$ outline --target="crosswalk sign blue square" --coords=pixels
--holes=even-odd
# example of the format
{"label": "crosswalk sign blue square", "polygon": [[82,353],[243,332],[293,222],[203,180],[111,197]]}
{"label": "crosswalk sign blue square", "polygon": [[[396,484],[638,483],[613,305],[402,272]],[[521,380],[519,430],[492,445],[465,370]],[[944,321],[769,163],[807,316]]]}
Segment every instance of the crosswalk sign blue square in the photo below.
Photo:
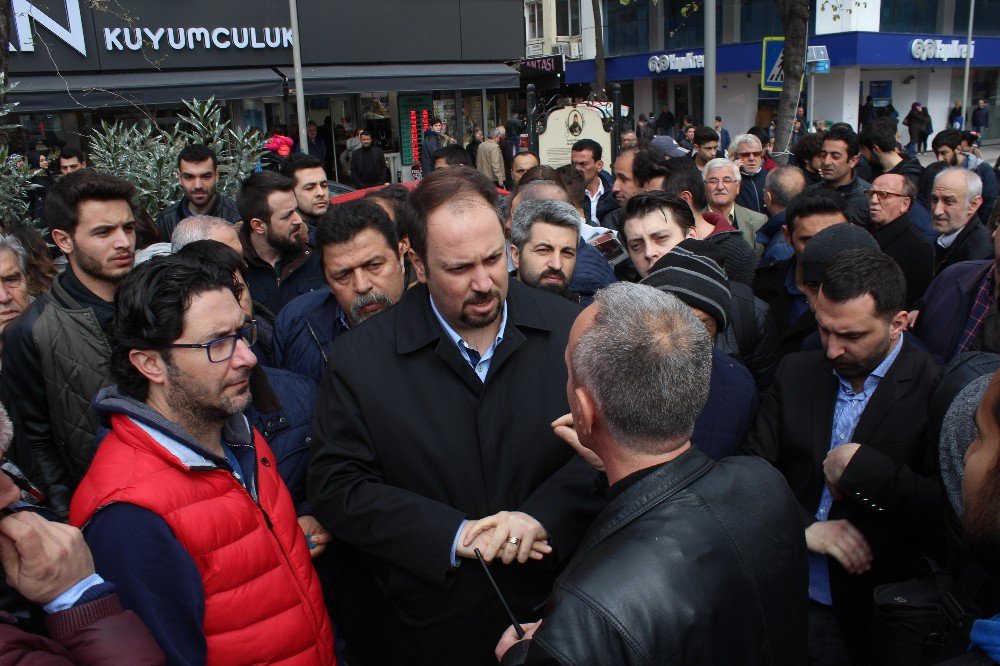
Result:
{"label": "crosswalk sign blue square", "polygon": [[761,81],[760,90],[778,92],[782,90],[784,81],[783,60],[784,37],[767,37],[763,39],[762,52]]}

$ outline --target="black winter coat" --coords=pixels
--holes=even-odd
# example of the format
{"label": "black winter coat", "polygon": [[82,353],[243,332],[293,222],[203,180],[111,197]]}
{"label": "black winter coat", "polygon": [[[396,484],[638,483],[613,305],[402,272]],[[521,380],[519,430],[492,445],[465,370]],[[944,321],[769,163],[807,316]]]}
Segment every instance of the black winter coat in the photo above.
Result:
{"label": "black winter coat", "polygon": [[957,263],[966,261],[994,259],[994,245],[990,232],[975,216],[962,230],[947,249],[935,244],[934,272],[936,276],[946,268]]}
{"label": "black winter coat", "polygon": [[547,602],[543,622],[531,641],[519,642],[504,655],[502,666],[549,664],[641,665],[686,664],[796,665],[806,663],[807,575],[805,543],[794,500],[779,473],[757,459],[731,458],[715,463],[698,450],[692,450],[650,472],[611,501],[592,526]]}
{"label": "black winter coat", "polygon": [[[502,510],[524,512],[545,525],[556,551],[544,561],[515,566],[493,565],[492,570],[518,617],[527,618],[547,596],[555,577],[604,503],[594,492],[595,473],[551,432],[550,421],[568,412],[564,352],[570,328],[580,308],[561,297],[537,291],[510,280],[506,328],[483,383],[432,312],[426,285],[411,287],[397,305],[336,338],[329,348],[329,363],[317,403],[313,447],[307,478],[308,495],[317,518],[353,552],[364,554],[339,573],[342,581],[371,576],[368,597],[383,596],[388,601],[382,614],[349,607],[337,596],[341,614],[390,632],[390,663],[427,664],[496,664],[492,649],[510,622],[477,561],[465,561],[453,569],[449,557],[462,520],[486,517]],[[342,627],[346,642],[353,639]]]}
{"label": "black winter coat", "polygon": [[921,298],[932,280],[934,263],[934,248],[926,239],[924,235],[915,228],[907,213],[888,224],[875,229],[875,238],[883,252],[893,258],[902,270],[906,280],[907,290],[905,306],[909,310]]}

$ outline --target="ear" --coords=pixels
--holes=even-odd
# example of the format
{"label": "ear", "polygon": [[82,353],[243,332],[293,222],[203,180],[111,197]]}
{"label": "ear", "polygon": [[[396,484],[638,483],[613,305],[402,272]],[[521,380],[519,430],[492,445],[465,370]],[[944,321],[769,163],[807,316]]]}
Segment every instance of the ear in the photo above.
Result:
{"label": "ear", "polygon": [[66,255],[72,254],[74,250],[74,245],[69,233],[60,229],[51,229],[51,236],[56,246]]}
{"label": "ear", "polygon": [[687,233],[685,237],[688,238],[697,238],[696,233],[696,226],[693,226],[689,228]]}
{"label": "ear", "polygon": [[978,196],[974,198],[968,209],[970,214],[974,214],[978,211],[981,206],[983,202],[982,196]]}
{"label": "ear", "polygon": [[151,384],[164,385],[166,382],[166,365],[160,352],[153,350],[142,350],[134,349],[129,352],[129,359],[132,364]]}
{"label": "ear", "polygon": [[583,433],[589,437],[593,434],[596,423],[596,404],[593,397],[587,390],[581,387],[574,388],[573,394],[577,404],[578,412],[574,414],[574,427],[578,433]]}
{"label": "ear", "polygon": [[853,168],[856,166],[860,159],[860,154],[859,154],[852,157],[848,160],[849,165]]}
{"label": "ear", "polygon": [[693,197],[691,192],[686,190],[682,190],[679,195],[687,204],[693,211]]}
{"label": "ear", "polygon": [[518,249],[515,245],[511,244],[510,247],[510,256],[515,269],[519,269],[520,258]]}
{"label": "ear", "polygon": [[899,312],[895,315],[890,323],[890,339],[894,342],[899,338],[903,331],[904,331],[908,328],[909,324],[908,312],[904,310]]}
{"label": "ear", "polygon": [[765,207],[768,207],[773,204],[771,192],[765,188],[764,193],[764,199]]}
{"label": "ear", "polygon": [[398,254],[399,258],[399,265],[401,271],[405,272],[405,259],[407,255],[409,248],[408,241],[401,240],[398,244],[397,249]]}
{"label": "ear", "polygon": [[249,224],[251,233],[260,234],[262,235],[266,233],[266,222],[258,218],[251,218]]}
{"label": "ear", "polygon": [[427,271],[424,263],[416,252],[410,247],[409,252],[410,261],[415,270],[419,282],[426,283],[427,279],[426,275]]}

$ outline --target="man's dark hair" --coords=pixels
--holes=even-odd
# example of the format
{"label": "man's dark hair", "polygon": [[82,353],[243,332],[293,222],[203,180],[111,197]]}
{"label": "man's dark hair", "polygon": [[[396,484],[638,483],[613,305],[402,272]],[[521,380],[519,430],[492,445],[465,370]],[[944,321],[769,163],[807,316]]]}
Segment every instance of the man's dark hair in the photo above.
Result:
{"label": "man's dark hair", "polygon": [[200,263],[187,258],[170,255],[156,257],[138,266],[126,276],[115,295],[115,314],[109,336],[112,349],[109,372],[122,394],[141,401],[147,400],[149,385],[148,381],[132,364],[128,356],[131,350],[159,350],[166,362],[170,363],[170,346],[180,337],[184,328],[184,315],[195,297],[221,289],[227,289],[238,299],[241,291],[233,278],[233,274],[216,265]]}
{"label": "man's dark hair", "polygon": [[322,215],[317,224],[316,242],[320,248],[348,242],[364,231],[370,229],[379,233],[397,256],[399,255],[398,236],[396,226],[383,208],[373,201],[364,198],[332,206]]}
{"label": "man's dark hair", "polygon": [[693,144],[697,146],[702,145],[708,142],[720,140],[718,133],[712,128],[705,126],[696,127],[693,140]]}
{"label": "man's dark hair", "polygon": [[373,202],[379,200],[387,202],[393,211],[392,217],[395,221],[398,239],[408,238],[409,234],[407,223],[406,203],[409,197],[410,190],[398,183],[393,183],[381,188],[370,191],[362,197]]}
{"label": "man's dark hair", "polygon": [[889,320],[905,308],[906,294],[906,282],[904,274],[894,259],[879,250],[870,248],[846,250],[838,254],[824,269],[820,285],[821,292],[826,299],[836,303],[841,303],[871,294],[876,303],[875,312],[879,317]]}
{"label": "man's dark hair", "polygon": [[766,149],[767,146],[770,140],[770,134],[767,128],[759,126],[754,126],[748,129],[747,133],[755,137],[760,141],[762,148]]}
{"label": "man's dark hair", "polygon": [[859,137],[860,144],[866,148],[872,150],[877,147],[882,152],[887,153],[895,151],[898,142],[896,136],[897,129],[895,120],[890,117],[876,119],[875,121],[868,123],[862,131]]}
{"label": "man's dark hair", "polygon": [[442,124],[443,124],[443,122],[441,118],[437,117],[432,117],[430,121],[429,125]]}
{"label": "man's dark hair", "polygon": [[311,127],[310,126],[314,127],[318,127],[317,123],[313,120],[308,120],[306,124],[307,127]]}
{"label": "man's dark hair", "polygon": [[665,177],[669,175],[670,171],[665,160],[653,152],[647,149],[640,149],[636,154],[633,160],[632,171],[637,185],[644,186],[652,179],[661,176]]}
{"label": "man's dark hair", "polygon": [[237,199],[237,207],[244,223],[241,229],[242,233],[250,234],[250,221],[254,218],[260,219],[266,223],[270,222],[271,211],[268,202],[268,196],[273,192],[293,192],[296,183],[294,179],[285,176],[271,171],[262,171],[251,175],[242,182]]}
{"label": "man's dark hair", "polygon": [[[530,168],[523,174],[518,186],[519,189],[531,182],[543,180],[550,181],[561,181],[560,171],[548,165],[540,164]],[[575,168],[572,170],[579,172]],[[580,176],[582,182],[582,173]]]}
{"label": "man's dark hair", "polygon": [[571,152],[575,152],[590,151],[595,162],[602,159],[603,150],[600,144],[596,141],[592,139],[581,139],[574,143],[571,148]]}
{"label": "man's dark hair", "polygon": [[214,151],[206,145],[198,143],[188,143],[181,151],[178,156],[177,164],[179,170],[181,162],[196,163],[202,162],[211,159],[213,170],[217,168],[218,160]]}
{"label": "man's dark hair", "polygon": [[122,200],[131,206],[136,188],[129,182],[117,177],[91,169],[80,169],[65,176],[52,185],[45,199],[44,216],[49,228],[61,230],[70,234],[75,232],[78,222],[78,212],[79,204],[87,200],[108,201]]}
{"label": "man's dark hair", "polygon": [[461,165],[474,167],[471,159],[465,148],[457,144],[449,144],[433,152],[431,156],[432,160],[444,159],[448,166],[456,166]]}
{"label": "man's dark hair", "polygon": [[303,169],[307,169],[319,167],[322,168],[323,164],[321,160],[313,155],[296,153],[288,156],[282,164],[279,170],[280,174],[291,179],[295,179],[296,172]]}
{"label": "man's dark hair", "polygon": [[226,244],[210,239],[203,239],[186,244],[174,254],[176,256],[190,260],[196,263],[217,265],[231,274],[239,272],[245,283],[246,279],[247,264],[242,256]]}
{"label": "man's dark hair", "polygon": [[848,205],[846,199],[840,194],[826,188],[816,188],[812,189],[808,188],[789,202],[786,212],[786,224],[789,234],[794,234],[795,225],[798,218],[821,214],[832,214],[839,213],[843,215],[846,223],[848,219]]}
{"label": "man's dark hair", "polygon": [[812,159],[821,152],[825,133],[817,133],[803,135],[796,143],[792,151],[794,157],[797,165],[802,166],[809,163]]}
{"label": "man's dark hair", "polygon": [[841,141],[845,143],[847,147],[847,153],[848,159],[858,155],[860,150],[860,141],[857,133],[852,130],[849,126],[839,125],[834,125],[824,134],[824,141]]}
{"label": "man's dark hair", "polygon": [[977,135],[973,131],[969,130],[963,130],[962,133],[962,141],[963,141],[971,146],[975,146],[977,142]]}
{"label": "man's dark hair", "polygon": [[691,193],[693,207],[698,210],[704,209],[707,205],[706,186],[701,173],[690,158],[685,156],[671,158],[667,163],[669,174],[664,182],[664,191],[680,196],[683,191],[687,191]]}
{"label": "man's dark hair", "polygon": [[484,175],[477,170],[469,167],[458,166],[435,171],[421,180],[419,185],[411,193],[408,203],[407,225],[411,247],[426,265],[427,253],[427,220],[429,215],[443,206],[465,207],[470,201],[478,201],[490,207],[496,213],[498,224],[504,228],[504,217],[495,185]]}
{"label": "man's dark hair", "polygon": [[658,191],[653,191],[635,195],[626,203],[625,212],[620,221],[620,228],[624,231],[627,222],[632,219],[645,216],[656,211],[667,209],[671,211],[673,218],[685,235],[695,224],[694,215],[689,205],[676,194]]}
{"label": "man's dark hair", "polygon": [[[580,204],[585,200],[586,185],[583,174],[571,164],[567,164],[555,170],[556,177],[550,179],[561,183],[565,189],[571,203],[576,202]],[[527,184],[522,177],[522,186]],[[543,170],[538,173],[548,173]],[[530,169],[525,176],[531,171]]]}
{"label": "man's dark hair", "polygon": [[937,133],[932,140],[932,148],[936,153],[941,147],[946,146],[954,150],[958,148],[962,139],[962,131],[955,129],[947,129]]}
{"label": "man's dark hair", "polygon": [[59,156],[59,160],[66,159],[77,159],[81,164],[87,160],[86,154],[81,150],[70,147],[64,147]]}

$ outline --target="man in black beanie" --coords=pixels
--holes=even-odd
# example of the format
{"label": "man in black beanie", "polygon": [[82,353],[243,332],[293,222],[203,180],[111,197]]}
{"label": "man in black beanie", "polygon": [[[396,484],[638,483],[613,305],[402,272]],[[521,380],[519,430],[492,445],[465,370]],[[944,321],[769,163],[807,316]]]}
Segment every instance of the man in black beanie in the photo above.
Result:
{"label": "man in black beanie", "polygon": [[[744,366],[713,345],[712,370],[708,400],[695,423],[692,443],[703,452],[717,460],[735,453],[753,421],[758,403],[758,394],[751,374]],[[726,330],[731,299],[728,280],[722,268],[712,259],[678,246],[656,261],[649,275],[640,282],[672,294],[688,306],[704,324],[714,339],[718,330]]]}

